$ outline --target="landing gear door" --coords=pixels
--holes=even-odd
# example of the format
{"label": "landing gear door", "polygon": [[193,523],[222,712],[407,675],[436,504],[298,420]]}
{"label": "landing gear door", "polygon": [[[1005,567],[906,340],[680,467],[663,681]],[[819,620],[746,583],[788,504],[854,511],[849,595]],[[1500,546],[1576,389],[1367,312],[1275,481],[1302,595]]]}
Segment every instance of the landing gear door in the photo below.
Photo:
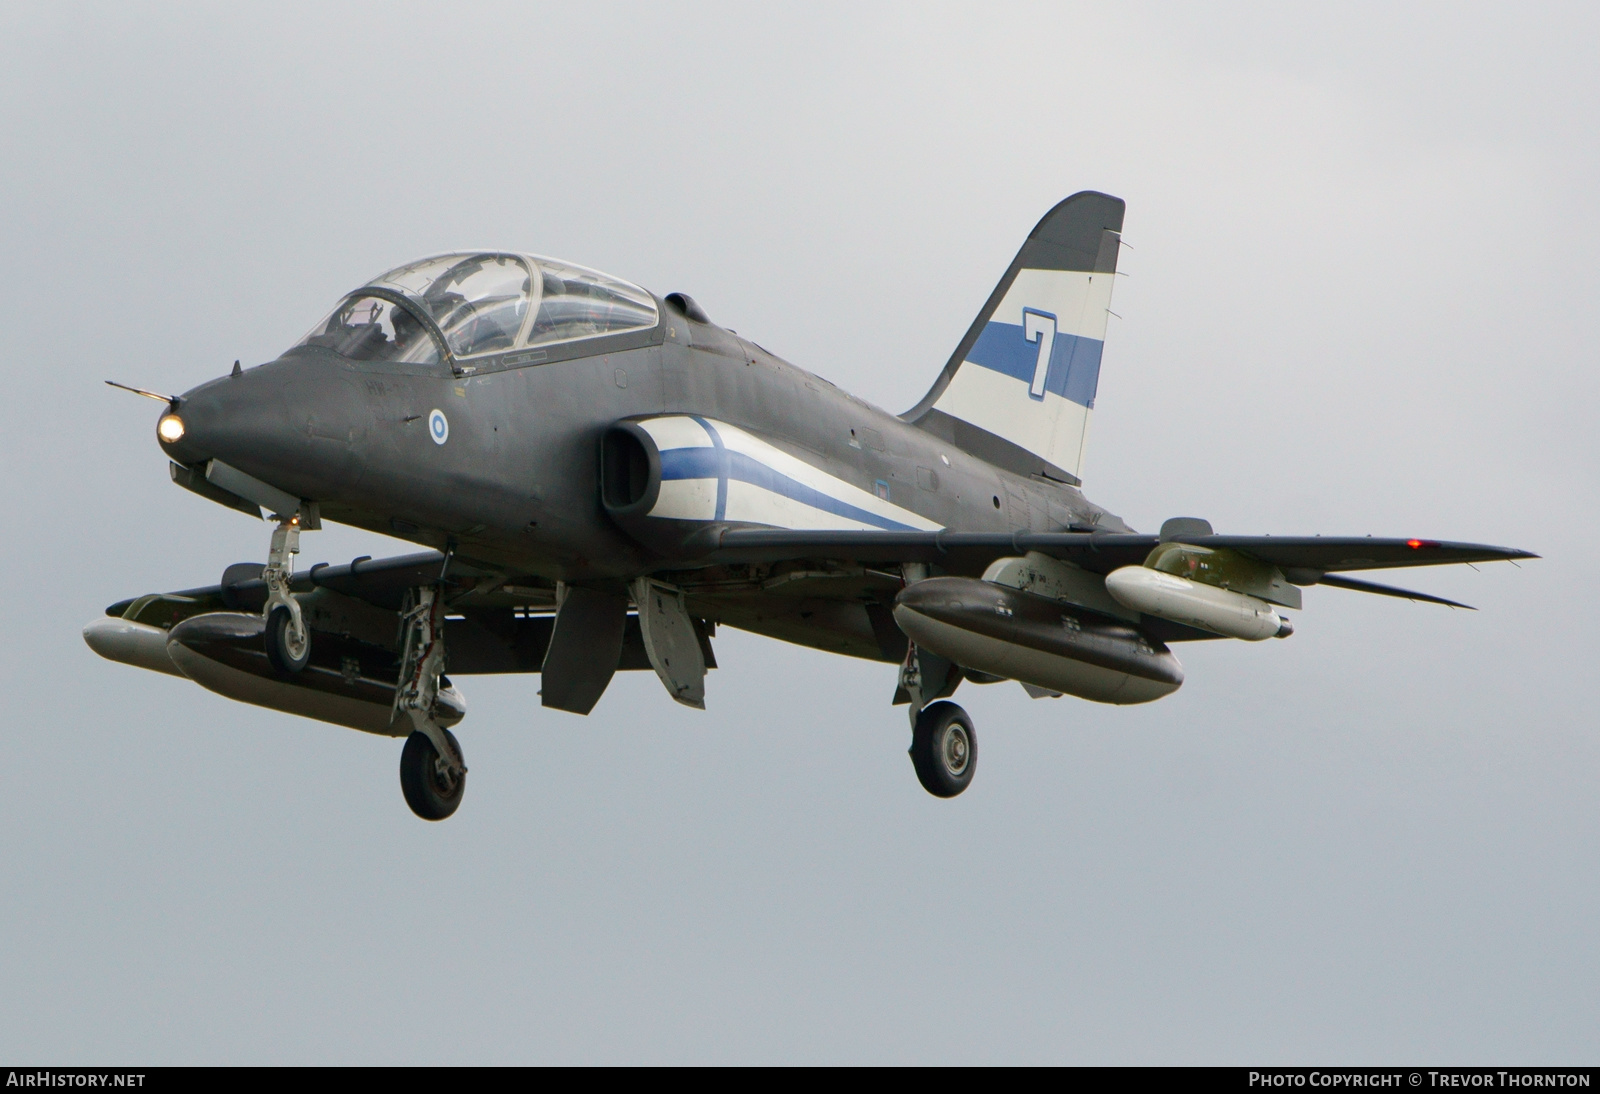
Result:
{"label": "landing gear door", "polygon": [[681,590],[644,576],[633,582],[633,593],[638,612],[641,635],[652,666],[674,700],[697,709],[704,709],[706,663],[694,622],[687,612]]}
{"label": "landing gear door", "polygon": [[563,589],[550,642],[541,670],[541,703],[545,707],[586,715],[592,710],[607,687],[619,664],[627,618],[627,601],[623,596],[569,586]]}

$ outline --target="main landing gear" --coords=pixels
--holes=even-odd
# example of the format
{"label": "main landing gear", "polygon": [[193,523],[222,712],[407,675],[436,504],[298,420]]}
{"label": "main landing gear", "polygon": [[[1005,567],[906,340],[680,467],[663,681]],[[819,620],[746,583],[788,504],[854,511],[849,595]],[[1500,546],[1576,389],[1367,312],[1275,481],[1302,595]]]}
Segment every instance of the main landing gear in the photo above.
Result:
{"label": "main landing gear", "polygon": [[[437,584],[411,589],[401,614],[402,655],[391,715],[391,728],[411,727],[399,762],[402,793],[412,811],[426,820],[441,820],[453,814],[462,800],[467,769],[459,742],[440,721],[439,697],[441,689],[451,687],[443,672],[445,662],[443,570]],[[263,609],[265,653],[274,669],[285,676],[301,672],[310,661],[311,633],[298,600],[292,595],[290,583],[302,528],[315,529],[320,524],[313,505],[309,523],[302,523],[303,508],[288,517],[279,514],[262,577],[269,592]]]}
{"label": "main landing gear", "polygon": [[929,793],[942,798],[954,797],[966,789],[973,777],[976,761],[976,741],[971,719],[959,705],[946,701],[938,701],[918,712],[913,727],[913,737],[909,752],[919,781]]}
{"label": "main landing gear", "polygon": [[394,703],[395,719],[408,719],[412,728],[401,755],[400,778],[403,796],[414,813],[426,820],[442,820],[452,815],[461,803],[467,770],[459,743],[434,717],[434,710],[443,678],[445,605],[438,587],[428,586],[411,590],[403,616],[404,640],[401,670]]}
{"label": "main landing gear", "polygon": [[417,816],[427,820],[443,820],[454,813],[463,798],[466,769],[460,765],[461,754],[459,744],[449,730],[440,729],[456,763],[445,761],[430,737],[424,732],[413,732],[407,739],[401,755],[400,776],[402,792],[407,804]]}
{"label": "main landing gear", "polygon": [[941,798],[950,798],[960,794],[970,785],[975,771],[977,755],[975,731],[971,719],[960,705],[942,699],[953,692],[961,677],[962,669],[910,643],[900,675],[900,686],[911,702],[912,741],[909,752],[918,780],[929,793]]}

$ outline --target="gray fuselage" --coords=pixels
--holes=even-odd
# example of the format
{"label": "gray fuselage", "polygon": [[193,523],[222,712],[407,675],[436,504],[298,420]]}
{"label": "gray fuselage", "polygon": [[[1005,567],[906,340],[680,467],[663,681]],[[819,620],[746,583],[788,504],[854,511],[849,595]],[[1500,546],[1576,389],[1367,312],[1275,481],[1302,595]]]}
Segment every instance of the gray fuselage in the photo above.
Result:
{"label": "gray fuselage", "polygon": [[[174,461],[191,466],[215,458],[317,505],[328,519],[456,552],[527,578],[604,586],[650,572],[692,570],[693,559],[667,557],[640,544],[605,515],[599,488],[600,437],[617,421],[674,413],[707,416],[738,427],[827,473],[946,527],[966,531],[1127,530],[1122,521],[1087,501],[1075,487],[998,468],[713,324],[690,319],[668,301],[657,300],[661,319],[653,329],[473,360],[470,367],[352,360],[326,349],[301,345],[274,361],[201,385],[180,397],[186,436],[163,447]],[[863,619],[801,621],[804,610],[791,596],[763,612],[755,586],[735,597],[700,597],[707,618],[842,652],[882,657]],[[448,439],[436,444],[428,428],[434,409],[448,419]],[[796,625],[772,625],[781,613]]]}

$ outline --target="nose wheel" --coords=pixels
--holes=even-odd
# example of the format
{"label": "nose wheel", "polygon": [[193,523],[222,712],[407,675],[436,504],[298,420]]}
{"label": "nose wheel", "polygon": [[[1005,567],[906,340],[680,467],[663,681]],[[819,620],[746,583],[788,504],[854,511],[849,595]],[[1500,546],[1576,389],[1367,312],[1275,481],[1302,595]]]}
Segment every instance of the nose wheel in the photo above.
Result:
{"label": "nose wheel", "polygon": [[939,701],[924,707],[917,715],[913,730],[913,739],[909,752],[919,781],[929,793],[942,798],[951,798],[963,792],[971,782],[975,771],[977,748],[972,720],[961,707],[948,701]]}
{"label": "nose wheel", "polygon": [[269,661],[279,672],[294,673],[301,671],[310,660],[310,635],[302,620],[297,624],[294,613],[285,605],[277,605],[271,609],[267,619],[264,640]]}

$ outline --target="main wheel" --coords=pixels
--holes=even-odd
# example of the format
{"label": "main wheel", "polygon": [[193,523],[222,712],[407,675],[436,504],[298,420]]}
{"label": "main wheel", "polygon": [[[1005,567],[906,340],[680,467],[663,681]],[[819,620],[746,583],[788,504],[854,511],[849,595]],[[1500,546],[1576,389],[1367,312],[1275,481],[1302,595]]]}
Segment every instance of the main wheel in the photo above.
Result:
{"label": "main wheel", "polygon": [[918,715],[909,752],[920,783],[929,793],[942,798],[950,798],[962,793],[972,781],[976,762],[976,741],[972,722],[962,707],[947,701],[938,701],[924,708]]}
{"label": "main wheel", "polygon": [[[462,799],[466,774],[453,775],[441,761],[437,750],[427,734],[414,731],[408,738],[402,752],[400,764],[400,778],[403,795],[408,805],[416,815],[427,820],[441,820],[453,815]],[[443,730],[455,752],[460,755],[459,744],[449,730]]]}
{"label": "main wheel", "polygon": [[267,658],[274,668],[283,673],[297,673],[305,667],[309,660],[311,644],[309,628],[302,625],[301,632],[297,637],[294,632],[293,617],[288,607],[280,605],[272,610],[267,619],[264,635]]}

